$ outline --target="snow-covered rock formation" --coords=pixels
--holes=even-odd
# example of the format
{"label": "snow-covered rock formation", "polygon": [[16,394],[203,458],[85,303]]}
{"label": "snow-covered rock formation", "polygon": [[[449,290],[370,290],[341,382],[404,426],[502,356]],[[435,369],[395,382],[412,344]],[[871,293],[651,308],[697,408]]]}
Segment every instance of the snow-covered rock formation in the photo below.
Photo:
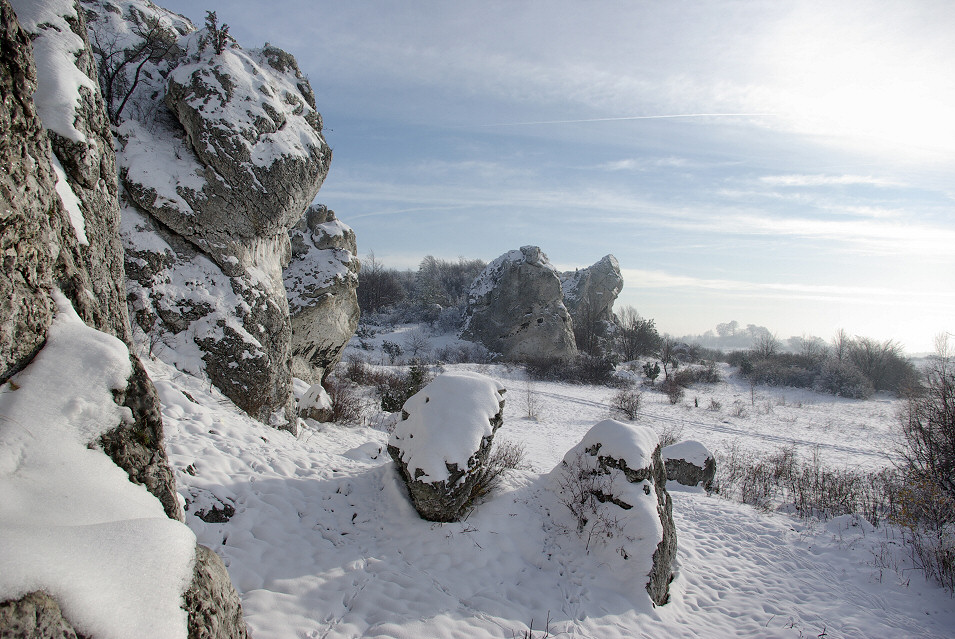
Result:
{"label": "snow-covered rock formation", "polygon": [[397,425],[388,443],[388,450],[407,486],[414,507],[423,518],[440,522],[457,521],[465,512],[473,496],[476,483],[482,478],[495,433],[503,423],[504,388],[499,382],[478,373],[457,372],[441,374],[424,388],[405,402],[402,412],[402,419]]}
{"label": "snow-covered rock formation", "polygon": [[669,601],[669,585],[673,578],[673,565],[677,548],[676,531],[672,516],[672,500],[666,489],[666,471],[661,457],[659,439],[651,428],[605,419],[591,428],[580,442],[568,452],[552,474],[553,487],[576,519],[578,532],[587,536],[589,550],[609,550],[613,561],[626,561],[635,574],[646,575],[645,587],[653,604],[662,605]]}
{"label": "snow-covered rock formation", "polygon": [[595,322],[613,322],[612,307],[624,284],[617,259],[612,255],[606,255],[590,267],[561,273],[560,277],[563,294],[563,302],[571,316],[575,326]]}
{"label": "snow-covered rock formation", "polygon": [[558,272],[539,247],[526,246],[506,253],[490,263],[471,285],[462,337],[475,341],[511,360],[535,358],[567,358],[575,356],[577,352],[571,317],[562,301],[562,290]]}
{"label": "snow-covered rock formation", "polygon": [[661,453],[665,466],[668,480],[687,486],[701,486],[707,490],[711,490],[716,471],[716,464],[714,455],[700,442],[693,440],[687,440],[663,448]]}
{"label": "snow-covered rock formation", "polygon": [[154,355],[174,359],[176,365],[198,373],[200,368],[228,397],[254,417],[294,431],[290,366],[292,332],[281,270],[290,260],[289,229],[298,222],[324,180],[331,159],[312,91],[292,56],[272,46],[247,51],[225,38],[215,24],[199,31],[187,20],[144,0],[83,0],[100,68],[100,81],[112,101],[108,106],[118,131],[120,174],[126,197],[122,229],[134,322],[147,336]]}
{"label": "snow-covered rock formation", "polygon": [[241,607],[220,559],[195,545],[195,536],[181,523],[183,515],[165,453],[159,399],[139,360],[129,351],[131,330],[126,309],[122,249],[117,232],[119,206],[107,112],[98,88],[82,9],[72,0],[0,0],[0,158],[6,171],[0,177],[0,246],[5,260],[0,277],[0,415],[0,594],[0,636],[28,636],[48,630],[62,636],[172,636],[211,637],[245,637]]}
{"label": "snow-covered rock formation", "polygon": [[292,259],[283,274],[290,307],[292,330],[292,368],[294,376],[313,383],[319,383],[340,360],[343,349],[357,328],[359,317],[357,293],[359,265],[355,232],[336,218],[334,212],[321,205],[311,207],[290,232]]}

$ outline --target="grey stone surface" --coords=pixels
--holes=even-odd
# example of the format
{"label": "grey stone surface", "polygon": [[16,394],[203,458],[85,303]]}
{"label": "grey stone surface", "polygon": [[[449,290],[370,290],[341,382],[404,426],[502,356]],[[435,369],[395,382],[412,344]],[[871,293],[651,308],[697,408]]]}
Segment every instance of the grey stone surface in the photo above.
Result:
{"label": "grey stone surface", "polygon": [[[27,365],[43,344],[54,314],[53,290],[62,289],[86,324],[130,341],[122,267],[123,255],[117,232],[118,210],[112,143],[98,91],[81,90],[73,124],[80,133],[81,142],[44,130],[32,100],[38,80],[28,33],[21,29],[8,0],[0,1],[0,159],[6,169],[0,176],[0,245],[5,266],[0,276],[0,377],[4,380]],[[142,483],[161,501],[168,516],[182,521],[174,480],[164,454],[159,399],[140,362],[132,356],[133,373],[125,390],[117,392],[114,400],[130,409],[134,422],[118,426],[92,445],[100,445],[134,482]],[[191,632],[194,637],[246,637],[237,598],[220,561],[217,566],[200,552],[190,611]],[[33,592],[17,600],[0,603],[0,637],[82,638],[63,617],[57,604],[48,593]],[[84,222],[87,244],[82,244],[57,192],[50,141],[64,169],[67,184],[76,197]],[[75,59],[79,70],[94,78],[87,41]],[[65,19],[73,33],[83,37],[82,14],[78,11]],[[32,37],[62,37],[57,33],[34,33]],[[43,23],[37,31],[55,30],[51,23]],[[219,634],[208,634],[212,627],[223,629]]]}
{"label": "grey stone surface", "polygon": [[701,443],[690,440],[663,448],[661,453],[665,464],[668,480],[677,482],[686,486],[701,486],[706,490],[711,490],[716,471],[715,457]]}
{"label": "grey stone surface", "polygon": [[[669,585],[673,578],[673,565],[677,550],[677,536],[672,514],[672,500],[666,489],[667,476],[657,436],[649,428],[627,424],[613,420],[607,420],[598,424],[587,433],[581,443],[567,453],[560,467],[569,479],[559,484],[566,500],[568,494],[577,500],[594,498],[600,505],[594,507],[613,509],[610,513],[584,513],[585,517],[603,518],[625,528],[627,518],[646,516],[648,510],[658,517],[662,532],[652,554],[652,566],[648,574],[645,588],[655,606],[669,602]],[[614,487],[614,480],[621,475],[630,485],[646,482],[643,491],[626,491]],[[655,494],[655,504],[643,504],[637,510],[633,494],[650,497]],[[641,540],[640,545],[630,551],[643,549]],[[627,559],[627,552],[620,552]]]}
{"label": "grey stone surface", "polygon": [[0,249],[4,265],[0,272],[0,380],[5,380],[28,363],[43,344],[55,311],[51,293],[58,281],[78,277],[80,258],[69,220],[55,193],[55,178],[51,165],[51,153],[47,136],[32,101],[37,85],[37,74],[28,33],[21,28],[8,0],[0,2],[2,23],[0,33],[0,128],[0,161],[5,169],[0,174]]}
{"label": "grey stone surface", "polygon": [[70,623],[65,619],[57,602],[48,593],[36,591],[27,594],[19,599],[0,602],[0,636],[4,639],[91,639],[84,635],[77,633]]}
{"label": "grey stone surface", "polygon": [[[291,373],[292,328],[282,273],[291,256],[288,230],[299,221],[324,179],[331,159],[311,89],[292,56],[272,46],[247,51],[234,44],[218,55],[189,21],[154,5],[86,0],[91,28],[100,42],[110,42],[118,32],[132,45],[136,44],[131,28],[146,15],[176,34],[178,44],[160,59],[147,61],[117,125],[120,173],[126,201],[121,220],[131,312],[153,354],[195,373],[204,373],[227,396],[254,418],[294,431]],[[326,304],[325,316],[347,328],[352,319],[337,316],[340,307]],[[197,352],[201,365],[173,356],[173,352]]]}
{"label": "grey stone surface", "polygon": [[491,351],[499,353],[509,360],[520,360],[542,358],[570,358],[577,354],[572,319],[562,301],[562,291],[558,273],[538,246],[525,246],[519,250],[511,251],[491,262],[475,281],[470,289],[463,337],[482,344]]}
{"label": "grey stone surface", "polygon": [[210,549],[197,544],[195,574],[192,584],[185,594],[183,608],[188,612],[188,639],[247,639],[248,631],[244,621],[239,597],[232,584],[225,566],[220,557]]}
{"label": "grey stone surface", "polygon": [[[478,446],[468,458],[467,463],[463,464],[445,462],[448,479],[436,481],[424,481],[422,469],[409,467],[404,458],[404,448],[410,442],[397,442],[394,433],[386,449],[395,463],[399,474],[406,484],[412,504],[421,517],[429,521],[444,522],[457,521],[468,512],[475,496],[475,488],[486,476],[487,465],[495,433],[503,425],[504,393],[503,387],[497,394],[499,398],[498,412],[488,420],[491,434],[481,437]],[[434,425],[449,429],[455,429],[454,423]],[[407,411],[402,410],[402,422],[412,417]],[[427,386],[418,393],[425,396],[431,392]],[[469,416],[461,415],[462,421],[470,421]],[[432,451],[439,456],[442,451]],[[406,407],[413,401],[409,400]]]}
{"label": "grey stone surface", "polygon": [[336,219],[335,213],[320,204],[311,207],[290,232],[292,258],[283,273],[291,315],[293,369],[296,375],[312,383],[320,383],[340,360],[345,346],[356,330],[360,313],[357,296],[359,262],[357,258],[357,245],[354,231]]}
{"label": "grey stone surface", "polygon": [[588,268],[564,272],[560,276],[564,304],[574,321],[575,325],[590,321],[613,321],[612,307],[624,284],[617,259],[612,255],[607,255]]}

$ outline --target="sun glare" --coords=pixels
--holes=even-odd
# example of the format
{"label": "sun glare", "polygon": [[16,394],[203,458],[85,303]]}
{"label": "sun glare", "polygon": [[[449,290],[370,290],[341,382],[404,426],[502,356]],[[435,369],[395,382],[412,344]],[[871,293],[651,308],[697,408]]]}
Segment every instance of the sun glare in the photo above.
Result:
{"label": "sun glare", "polygon": [[[797,132],[848,139],[865,147],[915,155],[925,151],[955,155],[955,120],[950,116],[955,108],[955,87],[950,72],[949,43],[941,44],[924,34],[896,27],[885,15],[875,22],[872,15],[839,15],[814,13],[793,15],[768,42],[772,49],[768,56],[772,90],[768,98],[775,112],[781,114]],[[918,21],[926,20],[928,16],[918,15]]]}

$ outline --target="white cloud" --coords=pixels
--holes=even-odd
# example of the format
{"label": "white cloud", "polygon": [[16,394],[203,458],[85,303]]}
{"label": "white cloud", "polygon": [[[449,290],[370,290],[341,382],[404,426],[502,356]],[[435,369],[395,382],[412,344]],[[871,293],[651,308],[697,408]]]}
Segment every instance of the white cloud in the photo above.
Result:
{"label": "white cloud", "polygon": [[779,186],[802,187],[857,185],[868,185],[884,187],[891,186],[901,186],[901,184],[891,180],[869,176],[849,175],[823,175],[789,174],[787,175],[778,175],[764,176],[758,179],[765,184]]}

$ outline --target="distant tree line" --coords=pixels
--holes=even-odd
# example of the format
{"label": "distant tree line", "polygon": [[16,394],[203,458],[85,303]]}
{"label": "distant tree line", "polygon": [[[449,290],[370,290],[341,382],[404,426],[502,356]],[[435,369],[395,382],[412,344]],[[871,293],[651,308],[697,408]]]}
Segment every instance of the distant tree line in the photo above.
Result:
{"label": "distant tree line", "polygon": [[781,342],[773,334],[759,338],[751,349],[732,352],[725,358],[729,363],[739,367],[741,373],[754,383],[761,384],[807,388],[845,397],[866,398],[879,390],[902,394],[918,385],[918,376],[915,366],[905,356],[901,345],[893,340],[881,341],[861,336],[852,337],[844,330],[839,330],[829,345],[818,338],[792,338],[788,342],[799,349],[792,352],[783,351]]}
{"label": "distant tree line", "polygon": [[371,252],[363,262],[359,275],[358,302],[364,319],[371,322],[404,323],[420,322],[434,325],[440,322],[442,330],[451,331],[459,327],[467,301],[468,292],[472,283],[486,266],[483,260],[459,258],[455,261],[445,260],[429,255],[423,259],[416,270],[400,270],[384,267]]}

